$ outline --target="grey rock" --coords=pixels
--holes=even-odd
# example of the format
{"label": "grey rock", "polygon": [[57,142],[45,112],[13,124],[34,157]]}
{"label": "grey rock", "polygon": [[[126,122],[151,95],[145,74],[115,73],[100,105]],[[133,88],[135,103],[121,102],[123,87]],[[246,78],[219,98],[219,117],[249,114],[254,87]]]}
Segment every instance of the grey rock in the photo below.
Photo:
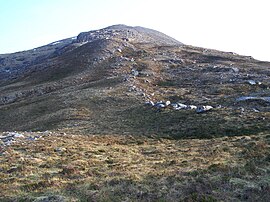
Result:
{"label": "grey rock", "polygon": [[13,133],[13,137],[16,138],[24,138],[25,136],[23,134],[17,133]]}
{"label": "grey rock", "polygon": [[187,109],[187,105],[181,103],[177,103],[177,107],[175,108],[176,110]]}
{"label": "grey rock", "polygon": [[5,135],[0,136],[0,138],[5,146],[8,146],[17,141],[15,140],[18,138],[22,138],[26,137],[22,134],[15,132],[8,132],[4,134]]}
{"label": "grey rock", "polygon": [[196,111],[197,107],[198,106],[192,105],[188,105],[187,108],[188,109],[192,110],[195,109]]}
{"label": "grey rock", "polygon": [[35,136],[31,136],[26,138],[27,140],[34,141],[42,137],[42,136],[37,135]]}
{"label": "grey rock", "polygon": [[153,101],[149,101],[145,102],[145,105],[154,106],[155,105]]}
{"label": "grey rock", "polygon": [[207,106],[209,105],[205,106],[201,106],[197,107],[196,112],[199,113],[203,113],[208,111],[214,108],[211,106]]}
{"label": "grey rock", "polygon": [[163,103],[156,103],[154,106],[159,109],[164,108],[167,106]]}
{"label": "grey rock", "polygon": [[171,103],[171,105],[173,108],[177,108],[178,106],[178,104],[176,103]]}
{"label": "grey rock", "polygon": [[251,85],[257,85],[255,84],[260,85],[262,84],[262,82],[253,80],[248,80],[247,83]]}
{"label": "grey rock", "polygon": [[134,76],[138,76],[139,75],[139,71],[132,69],[131,74]]}
{"label": "grey rock", "polygon": [[57,152],[61,153],[66,151],[66,148],[55,148],[54,151]]}
{"label": "grey rock", "polygon": [[42,196],[37,198],[32,202],[65,202],[69,201],[63,196],[59,195],[54,195],[50,196]]}
{"label": "grey rock", "polygon": [[237,67],[233,67],[231,68],[234,73],[239,73],[239,69]]}
{"label": "grey rock", "polygon": [[255,112],[261,112],[257,109],[255,108],[251,109]]}
{"label": "grey rock", "polygon": [[266,102],[270,102],[270,97],[262,97],[248,96],[242,96],[236,99],[237,103],[238,102],[250,100],[261,100]]}
{"label": "grey rock", "polygon": [[256,85],[256,81],[252,80],[251,80],[246,81],[251,85]]}
{"label": "grey rock", "polygon": [[168,106],[172,103],[170,102],[169,100],[165,102],[165,105]]}

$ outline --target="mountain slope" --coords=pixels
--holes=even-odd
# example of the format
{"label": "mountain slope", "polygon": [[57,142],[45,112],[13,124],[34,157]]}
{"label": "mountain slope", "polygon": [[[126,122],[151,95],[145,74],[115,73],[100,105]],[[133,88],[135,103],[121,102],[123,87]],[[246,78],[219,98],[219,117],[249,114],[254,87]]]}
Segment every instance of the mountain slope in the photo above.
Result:
{"label": "mountain slope", "polygon": [[[159,32],[141,27],[131,27],[123,25],[116,25],[104,29],[81,33],[77,37],[63,40],[32,50],[12,54],[0,55],[0,112],[0,130],[45,130],[59,129],[90,134],[135,134],[169,136],[176,138],[187,137],[208,137],[230,135],[255,134],[269,129],[270,108],[267,99],[270,92],[269,87],[270,63],[258,61],[250,57],[224,52],[189,46],[183,44]],[[210,105],[214,107],[210,112],[198,114],[193,110],[174,110],[168,107],[162,110],[143,105],[145,101],[156,101],[160,100],[178,102],[189,105]],[[238,100],[244,96],[257,98],[255,99]]]}

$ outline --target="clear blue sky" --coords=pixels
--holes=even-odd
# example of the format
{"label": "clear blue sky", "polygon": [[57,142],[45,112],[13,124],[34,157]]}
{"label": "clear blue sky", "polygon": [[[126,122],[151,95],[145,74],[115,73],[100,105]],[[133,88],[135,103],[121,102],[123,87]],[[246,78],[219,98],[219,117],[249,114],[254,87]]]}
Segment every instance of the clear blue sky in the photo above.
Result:
{"label": "clear blue sky", "polygon": [[186,44],[234,52],[246,55],[250,55],[258,59],[270,61],[270,55],[268,52],[270,45],[270,39],[269,22],[270,16],[268,0],[166,0],[83,0],[0,0],[0,53],[5,53],[26,50],[50,43],[51,42],[78,35],[80,32],[95,29],[103,28],[110,25],[117,24],[124,24],[134,26],[138,25],[158,30],[167,34]]}

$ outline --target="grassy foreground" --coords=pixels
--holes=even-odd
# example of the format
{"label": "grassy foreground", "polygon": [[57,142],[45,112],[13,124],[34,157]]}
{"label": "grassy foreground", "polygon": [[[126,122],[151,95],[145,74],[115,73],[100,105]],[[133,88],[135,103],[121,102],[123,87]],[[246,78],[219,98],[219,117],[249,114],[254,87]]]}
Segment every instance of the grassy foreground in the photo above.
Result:
{"label": "grassy foreground", "polygon": [[[58,133],[48,133],[35,141],[20,139],[9,147],[0,146],[0,201],[270,201],[270,135],[264,134],[247,136],[229,137],[210,139],[187,139],[181,140],[165,139],[154,137],[130,136],[116,136],[112,135],[102,136],[92,136]],[[30,135],[24,132],[25,136]]]}

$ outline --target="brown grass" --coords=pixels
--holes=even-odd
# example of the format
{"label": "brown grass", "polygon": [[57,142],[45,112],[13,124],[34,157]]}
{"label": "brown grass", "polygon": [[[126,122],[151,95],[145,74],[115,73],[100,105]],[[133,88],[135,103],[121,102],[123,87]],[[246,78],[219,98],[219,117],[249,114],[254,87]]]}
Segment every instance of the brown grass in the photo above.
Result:
{"label": "brown grass", "polygon": [[109,135],[105,136],[92,136],[53,133],[35,141],[21,140],[9,147],[5,147],[0,157],[0,170],[1,180],[0,187],[2,200],[11,200],[19,199],[27,201],[43,195],[48,196],[58,194],[64,196],[70,201],[118,201],[122,200],[137,201],[146,201],[151,200],[167,201],[184,200],[193,201],[202,200],[206,201],[223,200],[236,200],[253,199],[263,197],[270,187],[269,171],[269,135],[254,136],[226,137],[207,140],[194,139],[190,140],[171,140],[154,137],[118,136]]}

